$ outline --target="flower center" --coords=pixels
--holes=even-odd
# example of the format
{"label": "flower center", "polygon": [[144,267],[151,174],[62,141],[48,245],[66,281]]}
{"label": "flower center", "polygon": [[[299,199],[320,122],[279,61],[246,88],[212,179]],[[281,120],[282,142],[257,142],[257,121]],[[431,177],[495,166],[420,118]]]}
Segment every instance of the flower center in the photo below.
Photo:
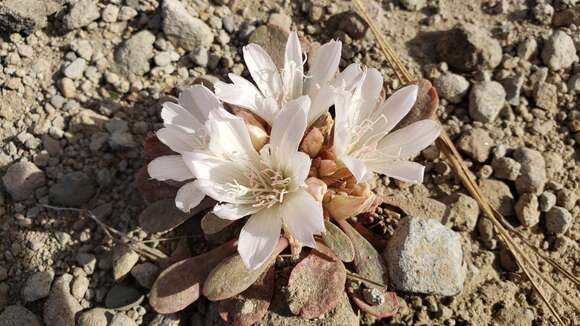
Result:
{"label": "flower center", "polygon": [[245,204],[249,204],[255,207],[269,208],[275,205],[283,202],[285,197],[289,192],[288,188],[290,183],[290,178],[286,178],[278,171],[269,168],[261,170],[251,170],[246,173],[246,179],[243,185],[237,180],[226,184],[228,193],[238,201]]}

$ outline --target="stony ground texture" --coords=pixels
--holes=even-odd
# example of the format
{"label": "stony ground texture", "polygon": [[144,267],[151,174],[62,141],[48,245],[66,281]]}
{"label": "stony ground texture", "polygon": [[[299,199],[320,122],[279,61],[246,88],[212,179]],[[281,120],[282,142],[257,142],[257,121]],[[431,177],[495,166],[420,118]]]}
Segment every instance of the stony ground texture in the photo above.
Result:
{"label": "stony ground texture", "polygon": [[[230,73],[245,74],[240,48],[251,40],[276,49],[288,29],[297,30],[313,47],[334,37],[343,41],[343,66],[352,61],[378,68],[384,75],[388,92],[400,86],[363,22],[350,10],[348,1],[200,0],[0,0],[0,301],[0,325],[179,325],[209,325],[213,308],[203,298],[182,316],[161,316],[152,311],[144,297],[158,271],[156,266],[129,250],[117,247],[96,224],[78,214],[44,209],[41,204],[87,208],[112,227],[140,239],[152,239],[154,247],[162,235],[147,234],[136,227],[136,217],[146,205],[134,186],[134,175],[145,163],[142,144],[147,133],[159,128],[159,102],[177,94],[180,88],[199,81],[210,85]],[[504,0],[474,1],[452,0],[364,1],[387,38],[415,75],[431,79],[442,97],[439,116],[485,193],[515,227],[547,255],[559,261],[575,274],[580,274],[578,199],[580,188],[579,146],[580,140],[580,4],[575,0]],[[417,159],[427,166],[425,185],[412,186],[377,177],[376,190],[395,197],[399,207],[383,206],[380,217],[366,223],[376,232],[392,238],[387,256],[402,306],[397,316],[378,323],[401,325],[551,325],[555,323],[494,234],[491,224],[481,216],[475,200],[467,195],[436,148],[430,146]],[[570,326],[579,316],[553,293],[550,300],[561,312]],[[568,294],[578,292],[547,265],[540,264],[540,269],[550,275]],[[409,277],[420,264],[438,266],[439,273],[419,278]],[[341,325],[351,318],[333,319],[339,312],[311,324]],[[296,325],[300,322],[269,315],[268,324]],[[433,218],[428,222],[406,218],[395,232],[399,219],[408,215]],[[194,252],[202,252],[203,244],[193,241]],[[376,321],[362,316],[362,323],[371,324]]]}

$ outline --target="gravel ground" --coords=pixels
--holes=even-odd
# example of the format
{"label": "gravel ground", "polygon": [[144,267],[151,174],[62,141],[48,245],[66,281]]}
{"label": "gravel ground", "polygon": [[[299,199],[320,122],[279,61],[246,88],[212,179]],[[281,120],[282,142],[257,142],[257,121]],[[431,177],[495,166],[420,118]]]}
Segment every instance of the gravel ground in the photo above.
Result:
{"label": "gravel ground", "polygon": [[[146,135],[160,127],[160,103],[179,93],[179,88],[201,82],[209,86],[231,73],[245,74],[240,48],[251,41],[260,44],[277,54],[288,30],[296,30],[312,49],[333,38],[343,41],[341,68],[354,61],[379,69],[385,77],[387,93],[401,86],[384,60],[370,31],[361,19],[350,10],[348,1],[198,0],[0,0],[0,287],[0,325],[179,325],[207,325],[216,323],[214,306],[202,298],[181,316],[158,316],[144,298],[159,269],[129,249],[114,244],[96,224],[80,214],[46,209],[39,204],[90,209],[111,227],[165,249],[176,244],[159,240],[166,235],[148,234],[137,227],[137,216],[147,206],[134,185],[134,174],[147,163],[142,147]],[[438,115],[484,192],[513,225],[545,254],[563,264],[572,274],[580,274],[579,225],[580,168],[578,164],[580,136],[580,4],[575,0],[495,0],[476,2],[457,0],[365,1],[375,21],[414,75],[430,79],[438,89],[441,99]],[[376,191],[395,197],[399,207],[380,206],[379,217],[365,222],[376,233],[391,237],[389,265],[402,307],[397,316],[378,321],[362,315],[362,324],[431,325],[552,325],[556,323],[481,214],[474,199],[468,196],[435,146],[425,149],[417,160],[426,166],[425,184],[413,186],[379,176],[373,181]],[[432,275],[433,279],[412,279],[405,276],[414,271],[409,259],[450,268],[452,274]],[[551,292],[550,299],[570,326],[580,316],[558,296]],[[577,289],[546,264],[538,264],[564,291],[577,296]],[[268,315],[270,325],[299,325],[303,323]],[[189,241],[195,254],[203,251],[206,244],[197,237]],[[408,217],[397,230],[398,220],[408,215],[433,218],[428,223]],[[424,239],[431,241],[426,251],[412,247]],[[326,324],[324,318],[305,324]],[[330,324],[339,325],[348,319],[338,319]]]}

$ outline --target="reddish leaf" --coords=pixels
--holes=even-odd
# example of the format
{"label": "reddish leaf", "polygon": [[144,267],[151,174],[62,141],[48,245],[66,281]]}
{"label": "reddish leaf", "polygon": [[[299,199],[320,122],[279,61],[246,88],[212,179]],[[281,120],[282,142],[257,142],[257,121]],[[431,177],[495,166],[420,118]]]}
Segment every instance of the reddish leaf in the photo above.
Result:
{"label": "reddish leaf", "polygon": [[381,293],[385,301],[381,304],[375,305],[371,305],[366,302],[363,297],[359,290],[356,290],[349,288],[349,293],[352,299],[359,308],[365,312],[370,314],[378,318],[383,318],[393,316],[399,310],[399,305],[396,294],[395,292],[389,292],[385,289],[377,288]]}
{"label": "reddish leaf", "polygon": [[139,216],[139,224],[142,229],[147,232],[152,233],[168,231],[178,226],[183,223],[188,219],[200,212],[214,205],[214,201],[207,199],[203,200],[200,204],[188,213],[185,213],[177,208],[173,199],[164,199],[153,203],[146,208]]}
{"label": "reddish leaf", "polygon": [[263,318],[266,314],[271,303],[274,292],[275,282],[275,270],[272,265],[269,270],[262,274],[260,278],[249,288],[237,296],[221,301],[218,306],[219,314],[224,321],[233,326],[249,326]]}
{"label": "reddish leaf", "polygon": [[235,251],[235,242],[233,240],[204,254],[177,262],[166,269],[161,273],[153,285],[150,293],[149,302],[156,312],[163,314],[168,314],[178,312],[197,300],[200,294],[200,288],[210,271],[221,261],[226,257]]}
{"label": "reddish leaf", "polygon": [[341,294],[344,290],[346,279],[346,271],[345,267],[338,257],[335,256],[330,249],[320,243],[317,243],[317,248],[312,250],[306,257],[295,266],[291,273],[288,284],[289,298],[289,308],[295,314],[308,319],[318,317],[328,312],[338,304]]}
{"label": "reddish leaf", "polygon": [[143,166],[135,175],[135,181],[137,189],[138,189],[147,203],[155,202],[162,199],[171,198],[175,198],[177,187],[172,186],[164,182],[153,179],[150,178],[147,170],[147,166]]}
{"label": "reddish leaf", "polygon": [[270,259],[257,269],[252,271],[248,270],[244,264],[239,254],[236,254],[227,258],[223,261],[211,271],[203,285],[203,293],[210,301],[221,301],[235,296],[243,292],[256,282],[266,269],[268,269],[280,252],[281,252],[288,246],[288,242],[285,238],[281,238],[278,243]]}
{"label": "reddish leaf", "polygon": [[325,226],[326,232],[322,235],[322,239],[332,252],[344,262],[351,262],[354,258],[354,248],[352,242],[348,237],[341,229],[331,222],[325,219]]}
{"label": "reddish leaf", "polygon": [[352,221],[352,225],[356,230],[359,233],[377,249],[382,252],[383,250],[386,246],[388,240],[382,239],[377,236],[371,231],[361,224],[357,222]]}
{"label": "reddish leaf", "polygon": [[186,239],[182,238],[177,243],[176,247],[170,256],[158,262],[160,268],[163,270],[177,262],[189,258],[192,254],[190,250]]}
{"label": "reddish leaf", "polygon": [[144,146],[144,150],[147,157],[152,160],[160,156],[173,155],[177,154],[159,140],[155,133],[150,132],[147,136],[145,140]]}

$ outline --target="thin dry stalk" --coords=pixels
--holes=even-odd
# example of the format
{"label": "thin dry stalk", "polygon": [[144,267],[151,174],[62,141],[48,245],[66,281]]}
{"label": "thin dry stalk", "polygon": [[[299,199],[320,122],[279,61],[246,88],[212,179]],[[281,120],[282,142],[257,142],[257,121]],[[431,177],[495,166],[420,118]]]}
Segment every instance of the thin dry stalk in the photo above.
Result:
{"label": "thin dry stalk", "polygon": [[[551,280],[538,270],[519,245],[511,236],[510,232],[516,235],[542,259],[554,267],[578,286],[578,279],[557,262],[541,253],[536,247],[529,243],[523,235],[515,230],[506,222],[504,217],[496,210],[482,194],[478,186],[473,179],[450,138],[444,130],[436,143],[438,147],[448,159],[454,171],[470,194],[476,199],[485,215],[491,220],[499,235],[534,288],[538,293],[554,317],[560,325],[564,325],[562,318],[550,302],[537,282],[536,277],[547,283],[564,299],[578,311],[580,307],[576,300],[570,297],[556,286]],[[393,50],[385,41],[380,31],[369,16],[365,7],[360,0],[351,0],[361,16],[368,24],[388,62],[395,71],[400,81],[406,84],[412,81],[412,77]]]}

